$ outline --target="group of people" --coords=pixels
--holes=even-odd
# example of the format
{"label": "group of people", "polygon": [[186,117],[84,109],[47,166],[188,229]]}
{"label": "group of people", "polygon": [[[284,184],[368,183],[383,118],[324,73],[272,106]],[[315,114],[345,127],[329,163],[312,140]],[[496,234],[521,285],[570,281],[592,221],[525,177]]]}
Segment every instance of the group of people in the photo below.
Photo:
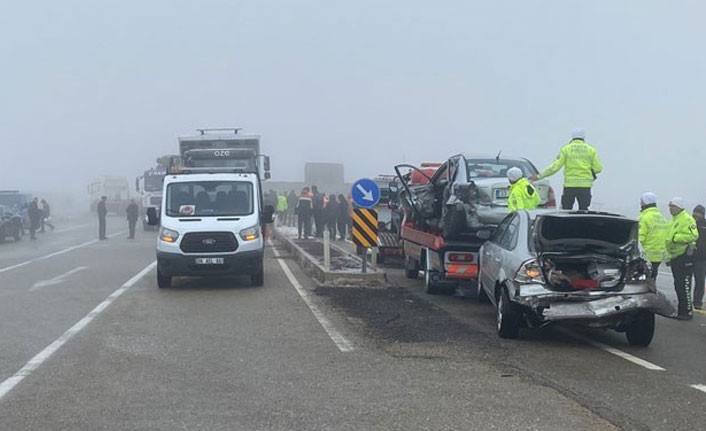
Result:
{"label": "group of people", "polygon": [[[139,207],[135,199],[131,199],[130,202],[126,208],[126,216],[128,224],[128,231],[129,231],[127,239],[134,239],[135,235],[136,227],[139,216]],[[107,220],[106,220],[108,211],[107,206],[107,196],[102,196],[97,205],[97,211],[99,230],[99,240],[107,240],[108,238],[106,234],[107,224]]]}
{"label": "group of people", "polygon": [[[671,269],[678,301],[678,320],[690,320],[693,316],[693,308],[702,309],[706,276],[706,208],[702,205],[696,205],[691,216],[686,210],[683,198],[675,197],[669,202],[670,222],[663,216],[657,207],[657,196],[651,192],[645,192],[640,199],[641,212],[639,219],[639,241],[652,265],[652,278],[656,280],[660,266],[664,261]],[[532,183],[534,180],[546,178],[564,169],[564,187],[561,202],[562,210],[573,210],[574,203],[578,201],[579,210],[589,210],[592,198],[591,189],[596,178],[603,170],[602,164],[594,147],[586,143],[584,130],[578,129],[572,132],[571,142],[563,146],[555,162],[535,177],[527,178],[521,169],[515,167],[508,170],[507,175],[510,185],[508,200],[508,207],[510,211],[535,209],[541,201],[536,188]],[[695,286],[692,299],[692,279]]]}
{"label": "group of people", "polygon": [[30,224],[29,229],[30,233],[30,237],[32,240],[36,240],[36,234],[38,230],[41,234],[45,232],[45,227],[48,226],[53,231],[55,228],[51,221],[51,210],[48,203],[44,198],[40,201],[38,197],[34,197],[32,201],[30,202],[27,210]]}
{"label": "group of people", "polygon": [[308,239],[312,237],[322,238],[327,230],[331,239],[345,239],[349,236],[351,227],[350,210],[352,206],[349,198],[341,194],[326,194],[319,191],[316,185],[310,187],[304,187],[298,196],[293,190],[286,195],[271,191],[270,195],[276,196],[275,204],[280,225],[291,226],[297,225],[299,239]]}

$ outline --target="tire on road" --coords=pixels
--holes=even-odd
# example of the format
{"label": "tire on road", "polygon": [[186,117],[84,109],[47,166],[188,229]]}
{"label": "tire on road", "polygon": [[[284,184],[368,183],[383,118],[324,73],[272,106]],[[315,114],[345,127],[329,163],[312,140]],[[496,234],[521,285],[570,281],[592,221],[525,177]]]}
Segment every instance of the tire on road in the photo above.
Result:
{"label": "tire on road", "polygon": [[510,339],[515,339],[519,336],[519,332],[521,319],[521,313],[509,300],[506,290],[501,287],[497,303],[496,313],[497,319],[497,328],[498,334],[501,338]]}
{"label": "tire on road", "polygon": [[655,330],[655,316],[653,312],[641,310],[636,316],[635,320],[626,326],[626,336],[629,344],[635,346],[648,347],[653,338]]}

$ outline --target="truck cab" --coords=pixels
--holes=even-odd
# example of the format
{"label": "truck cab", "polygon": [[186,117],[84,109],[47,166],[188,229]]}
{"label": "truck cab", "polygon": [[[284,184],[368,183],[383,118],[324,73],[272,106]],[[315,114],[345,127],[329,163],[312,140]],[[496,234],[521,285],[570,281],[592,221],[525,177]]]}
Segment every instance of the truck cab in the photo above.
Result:
{"label": "truck cab", "polygon": [[273,206],[263,205],[261,176],[269,177],[269,166],[261,167],[259,161],[266,159],[258,153],[259,141],[256,148],[241,148],[239,139],[234,139],[233,135],[221,136],[208,135],[212,142],[200,138],[199,148],[181,146],[180,160],[172,164],[164,180],[162,204],[158,221],[154,210],[148,212],[149,224],[161,224],[157,241],[158,283],[159,288],[171,287],[173,277],[187,276],[200,277],[245,275],[250,277],[252,286],[261,286],[264,282],[265,225],[272,222],[274,210]]}

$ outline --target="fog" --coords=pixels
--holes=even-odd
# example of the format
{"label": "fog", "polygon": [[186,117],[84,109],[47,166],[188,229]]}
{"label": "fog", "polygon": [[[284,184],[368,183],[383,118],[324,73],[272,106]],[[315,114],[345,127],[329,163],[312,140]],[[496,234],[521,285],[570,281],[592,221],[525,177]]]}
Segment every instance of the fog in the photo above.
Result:
{"label": "fog", "polygon": [[[690,205],[706,200],[703,169],[703,125],[706,112],[706,58],[703,54],[705,3],[697,1],[415,1],[164,1],[66,1],[4,2],[0,16],[0,146],[2,157],[0,189],[23,188],[31,191],[81,193],[90,179],[101,174],[125,175],[132,180],[160,155],[177,152],[176,136],[192,133],[196,127],[238,126],[263,135],[263,151],[272,156],[273,180],[302,180],[305,161],[343,162],[347,180],[391,172],[394,163],[442,160],[457,152],[512,154],[529,158],[541,169],[550,164],[575,127],[584,127],[606,166],[594,189],[594,202],[622,210],[636,209],[640,192],[654,190],[664,205],[670,196],[682,195]],[[561,177],[551,179],[560,189]]]}

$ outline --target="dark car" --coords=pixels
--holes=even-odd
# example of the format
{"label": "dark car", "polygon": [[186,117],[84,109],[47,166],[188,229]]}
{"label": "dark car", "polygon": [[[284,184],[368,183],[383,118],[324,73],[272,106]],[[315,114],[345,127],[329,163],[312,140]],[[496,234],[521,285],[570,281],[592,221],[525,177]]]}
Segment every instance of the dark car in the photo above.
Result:
{"label": "dark car", "polygon": [[23,234],[22,221],[20,216],[15,214],[11,211],[7,207],[0,205],[0,243],[5,241],[6,238],[10,237],[17,241],[21,239]]}

